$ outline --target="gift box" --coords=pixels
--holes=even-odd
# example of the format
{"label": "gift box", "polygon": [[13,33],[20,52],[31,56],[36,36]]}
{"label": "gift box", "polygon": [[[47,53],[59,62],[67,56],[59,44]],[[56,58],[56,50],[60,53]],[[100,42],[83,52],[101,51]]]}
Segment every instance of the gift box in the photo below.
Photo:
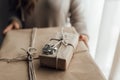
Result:
{"label": "gift box", "polygon": [[[41,52],[42,54],[42,49],[45,45],[45,44],[49,42],[49,41],[57,32],[61,31],[61,28],[54,28],[54,31],[53,28],[45,29],[39,29],[36,34],[36,37],[35,42],[33,39],[34,46],[37,50],[35,51],[33,56],[34,58],[33,62],[36,76],[36,80],[106,80],[104,76],[92,58],[89,53],[89,51],[83,41],[81,41],[79,42],[76,50],[75,51],[69,66],[67,70],[63,71],[49,68],[46,68],[40,67],[40,60],[39,56]],[[26,51],[30,45],[31,39],[31,33],[32,29],[27,29],[23,30],[13,30],[7,33],[7,35],[6,35],[2,45],[1,44],[0,53],[0,80],[30,80],[28,73],[29,73],[28,70],[27,64],[28,65],[27,61],[25,60],[26,56]],[[70,28],[66,28],[65,31],[69,32],[74,31]],[[39,36],[41,37],[38,37]]]}
{"label": "gift box", "polygon": [[46,43],[42,51],[42,54],[40,56],[40,62],[41,66],[49,67],[57,69],[66,70],[69,65],[70,62],[74,52],[77,46],[79,39],[79,35],[74,31],[68,32],[64,32],[64,30],[62,34],[62,32],[60,32],[56,34],[52,37],[50,38],[49,42]]}
{"label": "gift box", "polygon": [[[64,37],[65,35],[65,40],[63,40],[63,41],[72,45],[73,46],[67,45],[66,47],[63,43],[61,46],[57,54],[57,57],[55,53],[55,55],[45,55],[41,53],[43,53],[43,49],[47,42],[52,38],[58,38],[58,40],[62,32],[62,30],[63,28],[57,27],[59,28],[47,28],[37,29],[39,28],[35,29],[29,29],[13,30],[7,33],[7,34],[2,45],[5,45],[1,48],[0,53],[1,53],[0,57],[5,58],[13,59],[19,57],[17,58],[22,57],[24,58],[26,55],[27,57],[27,51],[29,52],[28,50],[32,48],[36,49],[37,50],[33,53],[33,55],[34,53],[33,58],[39,58],[40,60],[41,66],[45,66],[50,67],[57,69],[63,69],[65,70],[68,66],[72,57],[73,53],[73,52],[75,49],[77,45],[78,41],[78,34],[74,28],[72,27],[66,27],[64,28],[63,32],[65,34]],[[9,53],[15,54],[13,55],[9,55]],[[53,40],[52,43],[57,42]],[[7,49],[5,50],[4,51],[4,46]],[[56,35],[56,37],[52,37],[55,35]],[[33,38],[34,36],[34,40]],[[39,57],[40,55],[40,59]]]}

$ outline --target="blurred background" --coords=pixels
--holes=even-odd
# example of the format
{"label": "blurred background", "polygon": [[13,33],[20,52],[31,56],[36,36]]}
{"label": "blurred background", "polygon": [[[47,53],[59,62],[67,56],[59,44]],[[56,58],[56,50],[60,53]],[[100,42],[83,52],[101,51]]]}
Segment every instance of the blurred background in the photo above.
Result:
{"label": "blurred background", "polygon": [[120,0],[81,0],[82,2],[82,10],[85,17],[85,20],[87,24],[88,30],[90,37],[89,43],[90,49],[90,51],[91,55],[102,71],[107,79],[108,80],[120,80],[120,47]]}
{"label": "blurred background", "polygon": [[[87,25],[88,31],[90,38],[89,42],[90,52],[91,55],[107,79],[108,80],[120,80],[120,45],[120,0],[81,0],[81,9],[85,18],[86,23]],[[0,43],[1,45],[4,36],[2,33],[3,30],[7,24],[8,20],[8,19],[11,14],[8,10],[10,6],[8,6],[8,1],[10,0],[0,0]]]}

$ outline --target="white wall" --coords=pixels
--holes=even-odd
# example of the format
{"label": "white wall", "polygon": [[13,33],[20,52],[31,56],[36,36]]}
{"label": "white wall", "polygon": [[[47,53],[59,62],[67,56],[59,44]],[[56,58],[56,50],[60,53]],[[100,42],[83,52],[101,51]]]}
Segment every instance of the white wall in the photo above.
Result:
{"label": "white wall", "polygon": [[117,46],[115,55],[112,67],[111,73],[109,79],[110,80],[120,80],[120,35],[119,33],[119,38]]}
{"label": "white wall", "polygon": [[90,48],[90,52],[93,58],[95,57],[95,54],[97,43],[99,32],[100,25],[103,11],[104,4],[104,0],[81,0],[83,9],[84,17],[85,15],[85,20],[87,24],[88,32],[90,37],[89,44]]}
{"label": "white wall", "polygon": [[118,38],[119,36],[120,24],[119,20],[120,22],[120,0],[106,0],[105,3],[104,9],[103,12],[102,20],[99,34],[98,44],[97,46],[95,60],[96,62],[104,73],[107,78],[108,78],[110,73],[111,69],[113,63],[112,63],[114,58],[116,47]]}
{"label": "white wall", "polygon": [[95,60],[106,77],[107,78],[108,78],[110,73],[114,56],[117,43],[119,33],[120,23],[120,0],[81,0],[83,4],[82,5],[85,18],[85,20],[87,24],[88,30],[90,37],[89,44],[90,48],[90,52],[92,56]]}

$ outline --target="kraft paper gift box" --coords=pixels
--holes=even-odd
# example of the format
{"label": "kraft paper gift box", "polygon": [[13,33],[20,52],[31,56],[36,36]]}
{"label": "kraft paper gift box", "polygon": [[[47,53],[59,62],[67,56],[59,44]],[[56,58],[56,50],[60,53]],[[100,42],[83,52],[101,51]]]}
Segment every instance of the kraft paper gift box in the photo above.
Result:
{"label": "kraft paper gift box", "polygon": [[[35,59],[33,62],[35,67],[36,76],[37,80],[106,80],[104,76],[92,58],[89,53],[89,51],[88,49],[82,41],[81,40],[78,44],[77,48],[74,53],[74,54],[70,63],[70,65],[67,70],[63,71],[61,71],[54,69],[55,70],[48,68],[44,68],[40,67],[40,61],[39,59]],[[1,59],[5,58],[9,59],[21,57],[27,53],[20,48],[22,48],[26,49],[29,47],[30,41],[31,40],[27,40],[30,38],[31,29],[27,30],[15,30],[8,32],[4,40],[2,46],[1,44],[0,53],[0,80],[29,80],[28,73],[28,69],[26,61],[9,62],[9,63]],[[46,32],[45,33],[44,29],[40,30],[42,29],[38,30],[41,32],[37,33],[37,34],[42,37],[37,37],[36,41],[35,44],[35,48],[39,49],[35,52],[38,54],[34,55],[34,57],[38,57],[40,55],[41,49],[40,47],[43,47],[53,35],[54,34],[59,31],[60,28],[58,28],[55,30],[54,30],[52,28],[46,29],[45,28]],[[50,37],[48,39],[48,35],[47,35],[48,33]],[[45,34],[43,35],[39,34],[41,33]],[[37,42],[41,41],[40,42],[42,43],[36,43]],[[41,38],[43,39],[44,37],[44,40],[41,40]],[[51,31],[52,29],[52,33]]]}
{"label": "kraft paper gift box", "polygon": [[[54,35],[49,42],[48,41],[45,47],[45,53],[43,50],[43,52],[40,56],[40,62],[41,66],[44,66],[53,68],[60,69],[64,70],[67,69],[68,66],[70,62],[74,52],[77,46],[79,38],[79,35],[74,31],[70,33],[63,32],[63,35],[61,31],[61,33],[54,34]],[[50,52],[48,51],[47,53],[46,49],[51,50],[49,49],[47,48],[51,48],[53,47],[57,49],[55,52],[53,51],[53,54],[52,51]],[[54,50],[55,49],[51,49],[53,50]],[[62,38],[63,36],[63,40]],[[57,47],[54,47],[55,46]]]}
{"label": "kraft paper gift box", "polygon": [[[43,55],[42,52],[43,54],[42,50],[45,45],[49,40],[50,39],[55,35],[58,33],[59,33],[59,35],[55,37],[58,38],[59,38],[58,36],[60,36],[61,32],[61,28],[59,27],[57,28],[50,28],[40,29],[36,29],[36,36],[34,40],[34,47],[36,50],[34,57],[35,57],[35,58],[40,56],[40,60],[41,66],[45,66],[55,68],[57,67],[57,69],[63,69],[63,70],[67,69],[68,66],[71,60],[73,53],[73,52],[75,49],[78,43],[78,36],[79,36],[75,29],[73,27],[69,28],[65,27],[63,30],[65,34],[66,37],[67,35],[67,38],[65,38],[65,41],[68,43],[72,44],[74,46],[67,46],[61,45],[60,49],[58,50],[58,54],[57,59],[59,60],[56,60],[56,56],[54,55]],[[4,57],[5,58],[10,58],[10,59],[18,57],[21,57],[27,54],[26,53],[24,50],[28,50],[29,46],[30,48],[31,43],[32,29],[26,29],[24,30],[14,30],[7,33],[9,34],[7,34],[4,42],[3,43],[4,46],[9,45],[6,48],[6,50],[3,50],[1,49],[0,53],[2,53],[0,56]],[[16,55],[12,55],[12,56],[6,53],[12,53]],[[54,40],[53,42],[55,42]]]}

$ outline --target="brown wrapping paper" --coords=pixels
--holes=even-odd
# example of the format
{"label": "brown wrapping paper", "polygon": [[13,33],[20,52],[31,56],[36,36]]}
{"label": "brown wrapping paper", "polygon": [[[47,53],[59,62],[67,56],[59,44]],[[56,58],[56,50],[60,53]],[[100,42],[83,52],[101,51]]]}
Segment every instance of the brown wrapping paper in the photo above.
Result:
{"label": "brown wrapping paper", "polygon": [[[81,40],[78,45],[76,51],[75,50],[74,55],[71,61],[70,65],[66,71],[61,71],[53,69],[48,68],[44,68],[40,67],[40,61],[39,59],[35,59],[34,62],[37,79],[38,80],[106,80],[101,72],[97,66],[94,62],[90,55],[87,53],[89,53],[87,48]],[[9,32],[6,36],[0,50],[0,58],[6,58],[10,59],[15,58],[19,56],[21,56],[21,57],[26,54],[21,48],[27,49],[29,46],[29,42],[31,42],[27,39],[31,36],[29,34],[31,31],[31,29],[27,30],[14,30]],[[9,63],[5,61],[0,61],[0,80],[28,80],[28,76],[27,65],[26,61],[11,62]],[[35,52],[38,53],[34,55],[34,57],[38,57],[42,47],[44,46],[44,44],[52,35],[60,30],[60,28],[56,28],[56,30],[54,30],[51,28],[47,29],[46,28],[44,32],[44,29],[39,29],[39,32],[36,34],[39,34],[40,37],[37,37],[35,44],[35,48],[39,49]],[[68,29],[67,27],[66,32]],[[70,31],[69,29],[68,33]],[[53,30],[52,32],[50,31]],[[49,35],[47,35],[48,33]],[[47,36],[51,36],[49,37]],[[40,40],[40,44],[39,42]],[[45,35],[42,35],[43,34]]]}

